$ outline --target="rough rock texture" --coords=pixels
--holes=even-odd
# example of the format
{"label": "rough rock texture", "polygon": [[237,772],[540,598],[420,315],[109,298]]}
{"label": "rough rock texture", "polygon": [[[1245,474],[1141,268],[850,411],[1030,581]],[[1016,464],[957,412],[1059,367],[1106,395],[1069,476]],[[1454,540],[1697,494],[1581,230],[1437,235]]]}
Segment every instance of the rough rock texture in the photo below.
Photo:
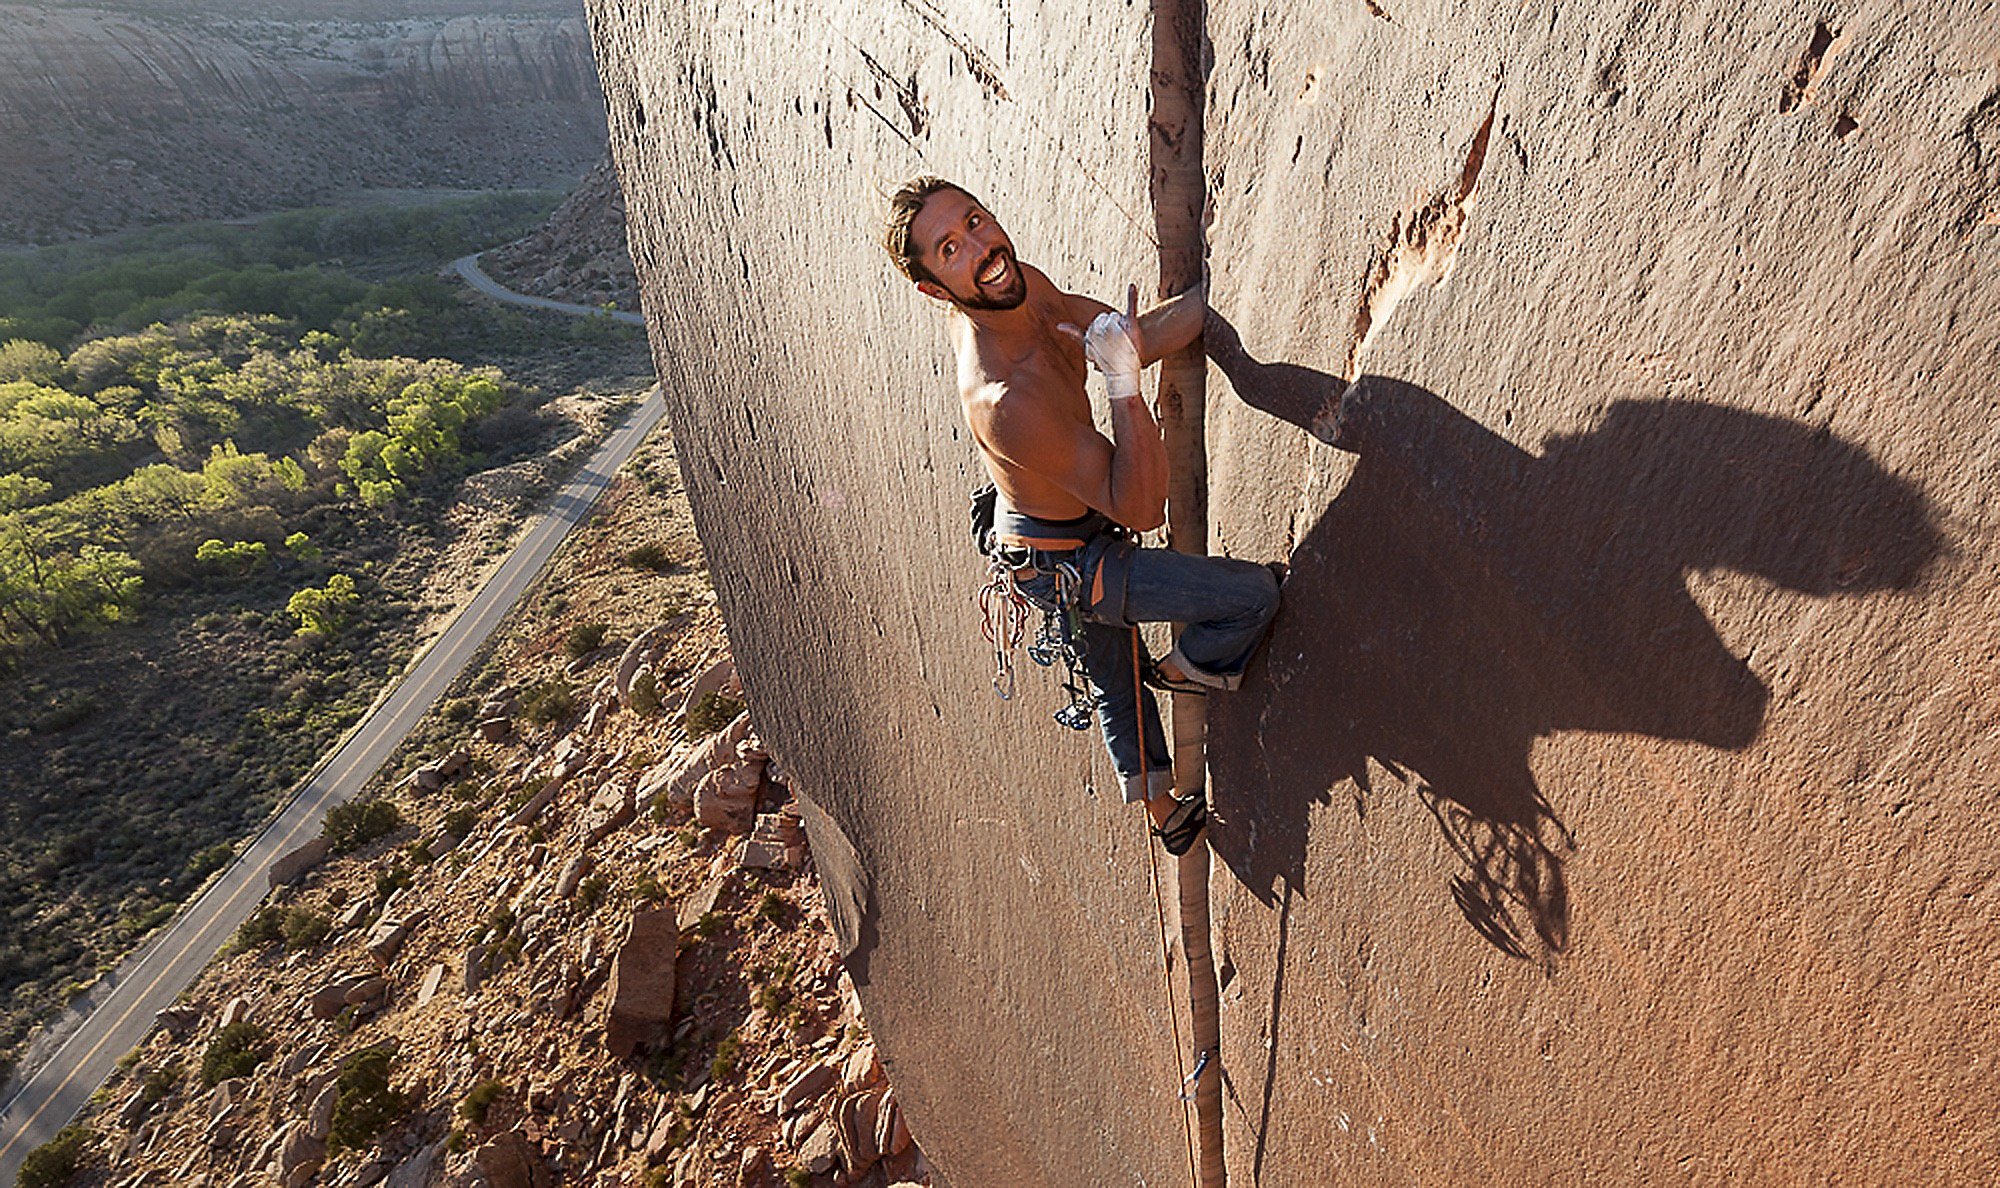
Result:
{"label": "rough rock texture", "polygon": [[49,240],[147,222],[236,215],[303,203],[352,188],[471,188],[567,182],[602,152],[600,100],[582,21],[556,5],[530,0],[510,15],[339,16],[276,18],[201,5],[154,13],[0,5],[0,159],[0,241]]}
{"label": "rough rock texture", "polygon": [[[2000,1133],[1990,1094],[2000,840],[1987,802],[1996,755],[1994,485],[2000,478],[1990,375],[2000,355],[2000,42],[1972,0],[1811,10],[1771,3],[1209,5],[1213,305],[1208,439],[1213,548],[1294,566],[1268,656],[1211,713],[1228,1166],[1237,1183],[1977,1179]],[[919,169],[960,177],[995,208],[1025,260],[1099,297],[1154,274],[1146,184],[1146,13],[1002,3],[805,4],[749,22],[659,0],[594,0],[591,11],[639,274],[704,540],[763,739],[807,805],[814,852],[896,1094],[938,1168],[956,1185],[1177,1182],[1186,1176],[1175,1058],[1140,823],[1115,805],[1095,744],[1047,725],[1056,691],[1031,668],[1013,705],[989,696],[960,500],[978,478],[953,395],[942,319],[893,274],[874,245],[880,194]],[[820,733],[827,703],[855,705],[839,748]]]}

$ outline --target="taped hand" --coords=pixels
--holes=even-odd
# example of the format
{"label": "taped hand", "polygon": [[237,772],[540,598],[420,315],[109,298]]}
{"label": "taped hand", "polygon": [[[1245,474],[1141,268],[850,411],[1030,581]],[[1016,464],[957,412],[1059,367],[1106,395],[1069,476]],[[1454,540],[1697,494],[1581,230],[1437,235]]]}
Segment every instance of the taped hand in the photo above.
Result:
{"label": "taped hand", "polygon": [[1081,335],[1085,355],[1091,364],[1104,373],[1108,395],[1114,400],[1140,396],[1139,374],[1142,364],[1136,286],[1128,286],[1128,312],[1107,311],[1098,315]]}

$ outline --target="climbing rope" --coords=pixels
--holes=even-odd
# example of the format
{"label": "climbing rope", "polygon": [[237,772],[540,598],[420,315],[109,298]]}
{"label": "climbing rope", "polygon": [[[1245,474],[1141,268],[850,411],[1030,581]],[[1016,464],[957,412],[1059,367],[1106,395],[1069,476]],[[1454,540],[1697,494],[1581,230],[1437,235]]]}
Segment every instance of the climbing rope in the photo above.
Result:
{"label": "climbing rope", "polygon": [[[1174,1000],[1170,942],[1165,921],[1164,902],[1160,887],[1157,853],[1149,829],[1144,843],[1148,857],[1149,877],[1155,899],[1156,919],[1162,954],[1162,977],[1173,1036],[1177,1075],[1182,1075],[1180,1100],[1185,1103],[1191,1100],[1185,1087],[1200,1075],[1205,1056],[1192,1074],[1185,1074],[1185,1063],[1179,1030],[1177,1005]],[[1134,625],[1130,630],[1134,692],[1134,721],[1138,734],[1141,795],[1150,793],[1144,724],[1141,666],[1142,645],[1139,628]],[[1182,1105],[1184,1135],[1189,1157],[1190,1184],[1198,1186],[1200,1182],[1198,1151],[1186,1104]]]}

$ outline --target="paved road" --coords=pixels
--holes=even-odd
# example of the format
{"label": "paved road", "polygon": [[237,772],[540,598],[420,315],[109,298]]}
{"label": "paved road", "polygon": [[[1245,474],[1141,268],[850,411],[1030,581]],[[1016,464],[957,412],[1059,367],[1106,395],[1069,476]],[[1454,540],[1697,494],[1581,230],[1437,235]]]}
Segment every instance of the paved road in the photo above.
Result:
{"label": "paved road", "polygon": [[501,286],[484,273],[478,266],[478,252],[453,261],[452,266],[459,276],[475,289],[488,297],[511,304],[584,316],[607,316],[616,322],[644,326],[644,318],[639,314],[623,311],[606,311],[600,308],[559,301],[517,293]]}
{"label": "paved road", "polygon": [[23,1158],[67,1123],[114,1069],[117,1059],[144,1039],[155,1018],[203,969],[265,896],[270,862],[316,835],[328,810],[353,796],[384,762],[468,662],[568,534],[587,515],[620,467],[664,416],[664,396],[657,386],[559,493],[502,564],[396,687],[329,757],[300,793],[195,903],[106,980],[113,987],[55,1053],[0,1110],[0,1185],[13,1188]]}

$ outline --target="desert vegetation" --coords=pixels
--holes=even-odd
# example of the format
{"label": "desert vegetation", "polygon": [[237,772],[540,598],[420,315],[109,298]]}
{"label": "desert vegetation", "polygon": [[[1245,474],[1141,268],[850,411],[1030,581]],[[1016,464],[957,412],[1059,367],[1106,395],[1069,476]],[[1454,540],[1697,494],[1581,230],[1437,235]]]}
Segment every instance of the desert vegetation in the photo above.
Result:
{"label": "desert vegetation", "polygon": [[499,520],[480,563],[549,479],[515,482],[473,514],[460,506],[460,479],[511,465],[538,465],[575,426],[549,408],[598,374],[627,385],[645,373],[641,336],[610,323],[496,309],[435,276],[445,260],[514,235],[549,209],[553,194],[458,200],[430,207],[299,211],[244,226],[203,224],[0,256],[0,675],[0,1032],[0,1074],[35,1023],[77,995],[202,884],[407,660],[426,616],[442,609],[425,585],[476,515]]}

